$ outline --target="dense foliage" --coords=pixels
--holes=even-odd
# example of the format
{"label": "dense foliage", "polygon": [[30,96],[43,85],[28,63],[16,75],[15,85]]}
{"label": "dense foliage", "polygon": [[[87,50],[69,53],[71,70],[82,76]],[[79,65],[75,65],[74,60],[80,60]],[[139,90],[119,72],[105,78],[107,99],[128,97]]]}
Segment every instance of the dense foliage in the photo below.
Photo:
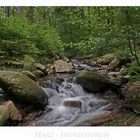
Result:
{"label": "dense foliage", "polygon": [[58,55],[65,55],[69,57],[84,58],[94,57],[102,55],[109,52],[115,52],[119,57],[123,57],[131,55],[135,57],[138,65],[140,65],[138,51],[139,53],[139,39],[140,35],[139,31],[140,7],[1,7],[0,18],[0,58],[17,58],[21,59],[26,53],[41,61],[45,63],[50,59],[54,58]]}

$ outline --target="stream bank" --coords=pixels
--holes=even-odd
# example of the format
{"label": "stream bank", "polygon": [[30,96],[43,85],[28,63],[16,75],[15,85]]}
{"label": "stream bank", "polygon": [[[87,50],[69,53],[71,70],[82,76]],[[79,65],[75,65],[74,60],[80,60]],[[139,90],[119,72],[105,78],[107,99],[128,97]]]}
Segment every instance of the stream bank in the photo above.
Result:
{"label": "stream bank", "polygon": [[[42,90],[41,91],[42,96],[44,97],[46,96],[48,100],[46,105],[44,109],[37,109],[33,101],[34,97],[30,95],[30,104],[26,102],[21,104],[20,100],[12,99],[17,109],[22,115],[22,119],[13,120],[9,120],[5,125],[32,126],[85,126],[108,125],[120,125],[119,121],[120,122],[124,120],[120,117],[123,117],[124,115],[131,120],[131,117],[129,118],[129,114],[131,114],[132,110],[129,111],[129,107],[127,107],[126,101],[124,97],[121,92],[122,86],[126,84],[129,79],[129,75],[122,75],[123,69],[124,71],[124,66],[120,66],[120,64],[111,56],[113,60],[109,60],[105,64],[105,60],[100,61],[100,63],[96,61],[88,61],[68,60],[58,60],[52,65],[46,65],[36,64],[37,71],[32,73],[28,71],[21,72],[33,81],[36,86],[40,85]],[[82,80],[77,80],[80,73],[87,73],[86,79],[82,74]],[[138,120],[139,117],[136,113],[132,118],[132,119],[137,118],[137,125],[139,125]],[[130,122],[125,124],[130,125],[134,124]],[[84,84],[80,83],[84,79]],[[85,87],[85,82],[89,85]],[[13,86],[14,90],[18,86]],[[10,87],[10,89],[13,85],[13,81]],[[8,100],[11,100],[11,97],[8,97]],[[117,122],[113,123],[115,119]],[[48,74],[45,76],[46,72]],[[94,77],[92,76],[94,72]],[[43,103],[42,101],[38,103]],[[20,91],[17,92],[21,93]]]}

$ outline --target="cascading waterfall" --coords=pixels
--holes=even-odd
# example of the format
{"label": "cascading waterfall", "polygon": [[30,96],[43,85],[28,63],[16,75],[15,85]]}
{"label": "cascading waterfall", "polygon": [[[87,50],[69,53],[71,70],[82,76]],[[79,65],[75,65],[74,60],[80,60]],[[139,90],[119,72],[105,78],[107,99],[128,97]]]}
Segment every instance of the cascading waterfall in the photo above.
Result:
{"label": "cascading waterfall", "polygon": [[[92,94],[88,93],[79,85],[74,82],[70,81],[69,83],[69,79],[65,79],[62,83],[57,86],[57,89],[53,88],[43,88],[49,98],[49,104],[47,107],[51,109],[51,111],[45,113],[39,118],[31,123],[30,125],[35,126],[73,126],[77,125],[83,121],[96,117],[105,113],[109,113],[110,112],[107,108],[111,106],[111,104],[108,100],[102,99],[97,98],[92,92]],[[77,106],[73,105],[75,106],[71,105],[74,104],[79,105]],[[67,104],[68,102],[68,105],[64,105]]]}

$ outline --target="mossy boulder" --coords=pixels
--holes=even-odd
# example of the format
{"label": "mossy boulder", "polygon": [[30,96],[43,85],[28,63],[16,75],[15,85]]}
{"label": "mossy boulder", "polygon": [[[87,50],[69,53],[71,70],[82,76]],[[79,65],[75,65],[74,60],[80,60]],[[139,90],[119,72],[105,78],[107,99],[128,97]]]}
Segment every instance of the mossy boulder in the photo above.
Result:
{"label": "mossy boulder", "polygon": [[109,82],[109,79],[105,76],[98,74],[94,72],[88,71],[83,71],[82,73],[81,71],[77,77],[77,83],[81,85],[85,90],[92,92],[97,92],[105,90],[108,86]]}
{"label": "mossy boulder", "polygon": [[9,112],[7,108],[8,107],[6,107],[2,105],[0,105],[0,126],[4,125],[4,123],[8,120],[9,116]]}
{"label": "mossy boulder", "polygon": [[123,87],[122,92],[122,93],[124,96],[127,102],[129,107],[131,107],[134,111],[135,113],[140,114],[140,81],[135,81],[137,82],[129,83]]}
{"label": "mossy boulder", "polygon": [[43,72],[40,70],[36,70],[32,72],[37,78],[41,78],[41,77],[45,76],[44,72]]}
{"label": "mossy boulder", "polygon": [[114,54],[107,54],[103,56],[97,60],[98,63],[103,65],[107,65],[115,58]]}
{"label": "mossy boulder", "polygon": [[32,104],[36,104],[42,106],[47,104],[47,95],[41,87],[34,81],[25,75],[22,74],[18,72],[10,71],[0,71],[0,83],[1,87],[7,94],[12,96],[21,101],[25,101]]}

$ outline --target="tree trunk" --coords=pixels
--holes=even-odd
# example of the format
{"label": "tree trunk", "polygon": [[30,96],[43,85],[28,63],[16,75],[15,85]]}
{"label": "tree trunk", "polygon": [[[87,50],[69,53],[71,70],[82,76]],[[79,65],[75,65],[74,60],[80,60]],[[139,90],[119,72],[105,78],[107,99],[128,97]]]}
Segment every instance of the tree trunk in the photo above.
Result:
{"label": "tree trunk", "polygon": [[5,9],[5,13],[6,17],[10,17],[12,13],[12,7],[8,6],[6,6]]}

